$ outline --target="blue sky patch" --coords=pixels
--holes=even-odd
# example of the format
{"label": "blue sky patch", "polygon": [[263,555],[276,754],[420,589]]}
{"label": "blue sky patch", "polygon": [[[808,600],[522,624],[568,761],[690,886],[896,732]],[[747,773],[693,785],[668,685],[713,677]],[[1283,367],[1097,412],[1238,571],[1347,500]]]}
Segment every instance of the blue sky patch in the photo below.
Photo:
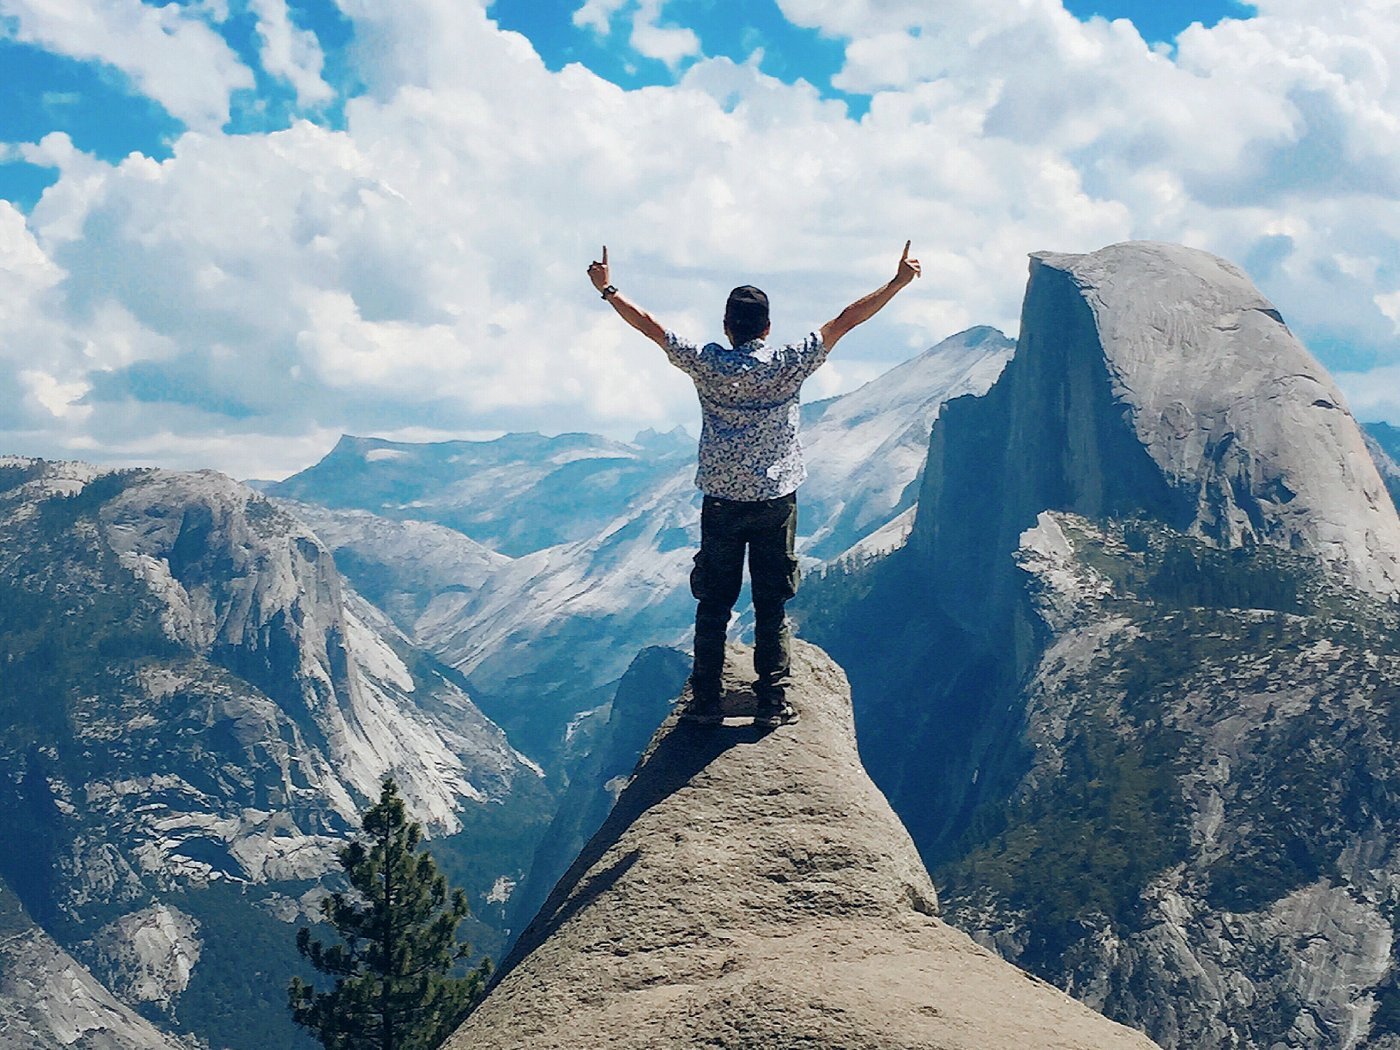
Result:
{"label": "blue sky patch", "polygon": [[99,63],[81,61],[50,53],[39,47],[0,37],[0,68],[5,69],[0,81],[0,142],[33,142],[54,131],[65,131],[81,149],[113,162],[135,149],[162,159],[169,156],[169,146],[183,127],[158,104],[137,93],[123,73]]}
{"label": "blue sky patch", "polygon": [[[8,26],[0,19],[0,144],[33,143],[55,130],[67,133],[78,149],[113,164],[135,151],[162,161],[170,156],[173,142],[186,128],[158,103],[140,94],[123,72],[101,62],[65,57],[6,35]],[[310,112],[299,110],[292,85],[267,74],[260,66],[256,18],[243,3],[234,0],[227,22],[213,26],[255,76],[255,87],[233,94],[227,133],[263,133],[283,129],[298,117],[335,128],[344,128],[344,100],[364,89],[349,60],[353,26],[332,0],[287,0],[292,25],[315,32],[326,59],[321,77],[337,92],[333,102]],[[0,161],[0,195],[28,212],[58,172],[5,158]],[[189,0],[172,0],[189,7]]]}
{"label": "blue sky patch", "polygon": [[1225,18],[1249,18],[1255,13],[1254,6],[1237,0],[1062,0],[1066,9],[1083,21],[1097,14],[1110,20],[1126,18],[1133,22],[1139,33],[1149,43],[1172,43],[1179,33],[1196,21],[1210,28]]}
{"label": "blue sky patch", "polygon": [[[869,102],[864,96],[850,96],[833,88],[830,80],[844,65],[844,42],[789,23],[773,0],[752,0],[741,7],[710,0],[673,0],[665,6],[661,26],[690,28],[699,39],[703,55],[743,62],[761,48],[760,70],[789,84],[801,79],[813,84],[827,97],[841,98],[854,106],[853,117],[863,114]],[[577,61],[604,78],[627,88],[673,83],[688,61],[673,72],[664,62],[639,55],[628,46],[635,2],[626,3],[611,19],[611,31],[607,36],[573,23],[573,14],[581,5],[580,0],[495,0],[488,11],[498,24],[527,36],[551,70]]]}

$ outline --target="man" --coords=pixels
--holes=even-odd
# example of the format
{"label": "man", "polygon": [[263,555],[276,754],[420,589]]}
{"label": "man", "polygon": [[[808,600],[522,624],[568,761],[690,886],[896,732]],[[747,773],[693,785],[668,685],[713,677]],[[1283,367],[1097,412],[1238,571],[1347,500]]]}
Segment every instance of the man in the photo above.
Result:
{"label": "man", "polygon": [[790,672],[790,635],[784,605],[795,594],[800,576],[793,546],[796,534],[796,490],[806,475],[798,433],[800,387],[846,333],[875,314],[921,272],[918,261],[909,257],[907,241],[893,280],[854,303],[799,343],[773,347],[765,343],[770,327],[767,295],[751,285],[734,288],[725,307],[724,329],[730,348],[712,342],[700,348],[665,328],[611,285],[607,248],[587,269],[592,284],[626,322],[657,344],[695,382],[703,417],[696,484],[702,490],[701,544],[690,579],[697,605],[691,702],[684,717],[711,725],[722,721],[721,696],[727,626],[741,589],[744,555],[747,547],[755,620],[756,724],[778,727],[798,717],[785,692]]}

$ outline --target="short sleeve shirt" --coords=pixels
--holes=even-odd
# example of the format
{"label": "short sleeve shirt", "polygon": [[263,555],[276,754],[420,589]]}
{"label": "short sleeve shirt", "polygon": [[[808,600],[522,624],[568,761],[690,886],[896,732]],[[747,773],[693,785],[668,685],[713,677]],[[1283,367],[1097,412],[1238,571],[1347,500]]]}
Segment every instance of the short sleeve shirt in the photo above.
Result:
{"label": "short sleeve shirt", "polygon": [[799,393],[803,381],[825,361],[828,351],[818,331],[798,343],[772,347],[759,338],[731,349],[712,342],[700,347],[667,331],[665,350],[670,361],[693,378],[703,413],[696,484],[704,494],[730,500],[758,501],[784,496],[796,490],[806,476],[799,436]]}

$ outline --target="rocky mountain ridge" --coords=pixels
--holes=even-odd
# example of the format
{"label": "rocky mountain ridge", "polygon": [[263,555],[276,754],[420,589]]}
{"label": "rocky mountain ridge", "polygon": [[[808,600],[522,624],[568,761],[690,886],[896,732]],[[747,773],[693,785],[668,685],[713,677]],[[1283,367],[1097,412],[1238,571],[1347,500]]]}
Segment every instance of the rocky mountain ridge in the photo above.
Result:
{"label": "rocky mountain ridge", "polygon": [[[804,624],[853,674],[862,756],[944,886],[948,917],[987,946],[1171,1047],[1400,1047],[1398,802],[1395,516],[1380,487],[1399,477],[1380,429],[1361,435],[1330,380],[1289,334],[1280,314],[1228,263],[1177,246],[1129,244],[1084,256],[1036,255],[1015,362],[997,332],[975,328],[849,396],[804,407],[813,477],[805,490],[803,548],[811,558],[850,554],[802,593]],[[169,1044],[132,1006],[187,1036],[197,1016],[241,1046],[269,1045],[247,1000],[218,1001],[256,958],[279,997],[287,960],[264,950],[313,911],[332,857],[377,771],[400,769],[416,815],[428,822],[498,929],[540,897],[625,782],[638,726],[663,718],[673,695],[612,686],[642,642],[684,640],[692,605],[682,586],[698,520],[684,435],[649,435],[627,444],[582,435],[426,446],[349,438],[298,483],[333,507],[259,498],[222,478],[0,458],[0,632],[13,669],[0,685],[0,833],[16,846],[0,867],[42,925],[23,927],[24,966],[84,989],[86,1007],[43,1035],[61,1045],[113,1009],[114,1047]],[[783,998],[801,988],[744,977],[767,935],[742,912],[750,936],[696,937],[738,965],[716,983],[778,998],[811,1030],[902,1023]],[[687,947],[640,925],[589,953],[628,939],[619,995],[661,988],[725,1029],[704,981],[674,989],[648,963],[683,958]],[[521,828],[536,838],[548,810],[540,775],[491,720],[558,752],[550,770],[574,777],[528,881]],[[33,1025],[40,984],[0,984],[0,1023]],[[657,681],[684,668],[675,653],[653,657]],[[775,1047],[793,1035],[768,1019],[755,1027]],[[574,906],[602,882],[564,880]],[[823,930],[800,943],[816,957],[833,949]],[[797,883],[826,878],[820,849]]]}
{"label": "rocky mountain ridge", "polygon": [[[213,472],[103,471],[86,465],[0,458],[0,641],[7,658],[0,685],[0,837],[13,846],[0,854],[0,872],[31,917],[115,993],[182,1029],[238,1047],[295,1036],[281,1004],[294,953],[290,923],[308,917],[365,800],[391,772],[400,783],[410,811],[445,850],[464,837],[487,836],[468,861],[481,914],[493,883],[521,879],[548,802],[541,772],[475,707],[459,675],[415,646],[382,613],[343,583],[328,550],[309,530],[249,489]],[[254,937],[267,969],[238,985],[278,1006],[274,1014],[245,999],[241,1006],[257,1023],[239,1028],[224,982]]]}
{"label": "rocky mountain ridge", "polygon": [[[674,434],[643,436],[628,446],[579,434],[546,439],[524,434],[495,442],[416,446],[344,438],[323,462],[267,490],[303,502],[283,505],[325,536],[350,579],[396,615],[398,626],[435,655],[467,675],[482,706],[525,748],[546,756],[567,745],[560,734],[583,711],[604,706],[635,652],[648,645],[686,644],[694,611],[686,581],[699,534],[699,497],[693,485],[695,442]],[[930,428],[947,399],[986,390],[1009,360],[1011,344],[996,330],[980,326],[950,338],[848,395],[804,406],[804,435],[811,475],[803,490],[798,549],[809,563],[836,555],[913,507]],[[530,550],[499,548],[514,557],[488,566],[458,540],[441,544],[456,551],[452,568],[433,584],[420,535],[430,525],[385,522],[415,515],[458,530],[488,546],[505,519],[531,521],[538,538],[568,536],[564,541]],[[483,503],[481,492],[509,463],[514,479]],[[472,561],[468,580],[459,567]]]}
{"label": "rocky mountain ridge", "polygon": [[16,896],[0,880],[0,1046],[29,1050],[45,1050],[79,1046],[96,1050],[189,1050],[193,1046],[166,1034],[115,997],[91,973],[68,954],[28,917]]}
{"label": "rocky mountain ridge", "polygon": [[[1391,1046],[1397,1007],[1394,908],[1400,877],[1392,820],[1400,808],[1397,703],[1400,698],[1400,614],[1380,602],[1360,602],[1304,558],[1284,551],[1235,561],[1170,530],[1143,523],[1106,526],[1065,512],[1045,512],[1023,538],[1016,559],[1050,640],[1024,689],[1028,768],[1002,810],[1004,827],[946,870],[955,920],[983,941],[1055,978],[1086,1001],[1174,1046],[1283,1045],[1303,1047]],[[1052,822],[1074,821],[1099,844],[1085,855],[1041,844]],[[1044,886],[1016,886],[1023,866],[1044,872]],[[1180,571],[1187,558],[1202,558],[1204,571]],[[1095,797],[1080,796],[1086,777],[1100,786]]]}

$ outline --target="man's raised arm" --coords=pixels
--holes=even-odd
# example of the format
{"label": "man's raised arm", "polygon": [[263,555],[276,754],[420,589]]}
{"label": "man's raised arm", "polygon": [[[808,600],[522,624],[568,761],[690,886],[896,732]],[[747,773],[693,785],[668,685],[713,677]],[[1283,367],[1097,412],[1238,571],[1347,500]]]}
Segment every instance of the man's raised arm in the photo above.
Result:
{"label": "man's raised arm", "polygon": [[848,306],[835,318],[821,327],[820,334],[827,351],[834,347],[835,343],[853,328],[871,318],[891,300],[896,293],[921,274],[919,261],[909,257],[911,242],[907,241],[894,278],[885,285]]}
{"label": "man's raised arm", "polygon": [[587,271],[592,284],[613,307],[622,319],[646,337],[666,349],[666,332],[662,325],[648,313],[628,300],[611,285],[610,279],[607,248],[603,245],[602,260],[591,262]]}

